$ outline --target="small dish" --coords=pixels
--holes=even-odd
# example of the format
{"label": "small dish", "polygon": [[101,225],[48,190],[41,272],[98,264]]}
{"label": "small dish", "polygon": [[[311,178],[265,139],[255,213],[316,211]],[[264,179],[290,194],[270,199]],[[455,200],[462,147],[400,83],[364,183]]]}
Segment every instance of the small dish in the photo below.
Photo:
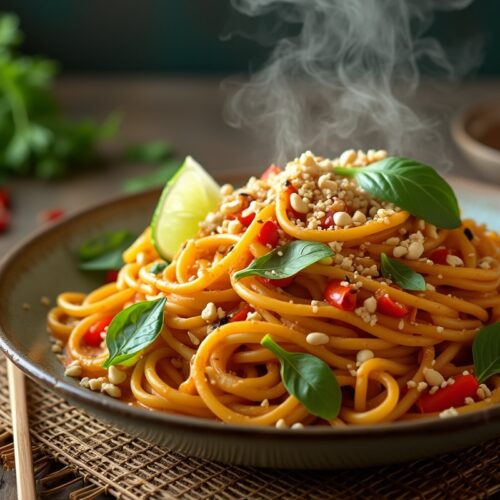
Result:
{"label": "small dish", "polygon": [[491,101],[476,103],[458,112],[452,120],[451,127],[451,132],[456,144],[473,165],[487,178],[500,184],[500,99]]}
{"label": "small dish", "polygon": [[[433,418],[398,423],[330,428],[326,426],[295,430],[231,425],[163,412],[142,409],[80,387],[77,380],[65,377],[63,368],[52,352],[46,328],[47,307],[41,303],[41,297],[46,296],[52,300],[64,289],[91,291],[98,283],[95,277],[78,271],[75,260],[76,249],[89,238],[106,231],[122,229],[138,232],[148,223],[159,193],[149,192],[120,198],[86,210],[33,235],[6,256],[0,265],[0,349],[30,377],[90,414],[154,443],[185,454],[228,463],[267,467],[314,469],[356,468],[408,461],[456,450],[500,436],[500,406],[445,419]],[[500,209],[499,190],[477,183],[456,179],[451,181],[461,201],[466,216],[477,216],[481,222],[488,222],[493,229],[500,230],[499,220],[496,215]]]}

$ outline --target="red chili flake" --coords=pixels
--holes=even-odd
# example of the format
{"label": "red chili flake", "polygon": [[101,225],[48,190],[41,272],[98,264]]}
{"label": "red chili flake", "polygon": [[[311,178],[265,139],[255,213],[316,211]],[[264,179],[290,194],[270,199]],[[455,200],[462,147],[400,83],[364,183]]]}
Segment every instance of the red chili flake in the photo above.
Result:
{"label": "red chili flake", "polygon": [[63,209],[55,208],[51,209],[48,209],[43,211],[39,213],[39,218],[43,223],[52,222],[57,220],[64,216],[65,213]]}

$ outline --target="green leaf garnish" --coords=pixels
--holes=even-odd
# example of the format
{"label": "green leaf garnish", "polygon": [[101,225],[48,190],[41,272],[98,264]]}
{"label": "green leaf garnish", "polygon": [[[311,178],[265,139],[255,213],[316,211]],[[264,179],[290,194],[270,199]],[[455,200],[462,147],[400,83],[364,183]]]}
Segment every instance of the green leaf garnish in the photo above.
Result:
{"label": "green leaf garnish", "polygon": [[167,266],[167,263],[163,262],[157,262],[151,266],[150,271],[153,274],[158,274],[164,271],[164,270]]}
{"label": "green leaf garnish", "polygon": [[426,285],[424,277],[407,266],[403,263],[389,257],[385,253],[381,253],[381,271],[383,276],[390,279],[402,288],[407,290],[422,291],[426,291]]}
{"label": "green leaf garnish", "polygon": [[283,279],[295,275],[300,271],[324,258],[333,256],[334,253],[330,247],[324,243],[295,240],[266,254],[261,257],[256,259],[246,268],[236,272],[234,276],[237,280],[248,276],[255,275],[271,279]]}
{"label": "green leaf garnish", "polygon": [[128,147],[125,153],[125,159],[131,162],[148,163],[154,164],[163,162],[171,156],[172,152],[172,148],[170,144],[161,140],[156,141],[152,141],[148,143],[135,145]]}
{"label": "green leaf garnish", "polygon": [[475,375],[479,382],[482,382],[494,375],[500,373],[500,322],[498,322],[481,328],[475,337],[473,342],[472,349]]}
{"label": "green leaf garnish", "polygon": [[181,163],[177,160],[171,160],[160,166],[154,171],[148,174],[127,179],[123,185],[123,191],[127,193],[133,193],[142,191],[156,187],[164,186],[175,174],[179,170]]}
{"label": "green leaf garnish", "polygon": [[148,301],[136,303],[117,314],[113,319],[108,328],[106,336],[106,344],[109,352],[109,356],[102,366],[107,369],[110,365],[124,364],[131,360],[140,352],[154,342],[162,330],[164,319],[164,309],[167,299],[161,298],[154,301]]}
{"label": "green leaf garnish", "polygon": [[83,270],[115,270],[120,269],[123,265],[122,253],[135,241],[135,236],[127,231],[118,231],[104,234],[85,243],[79,250],[79,268]]}
{"label": "green leaf garnish", "polygon": [[288,352],[275,343],[270,336],[266,335],[260,343],[268,349],[279,359],[281,366],[281,375],[283,383],[288,392],[299,400],[311,414],[329,420],[336,418],[339,412],[342,398],[342,394],[338,383],[329,366],[319,358],[310,354]]}
{"label": "green leaf garnish", "polygon": [[460,226],[461,222],[457,199],[451,187],[433,168],[408,158],[398,157],[390,157],[365,167],[334,167],[334,173],[354,178],[363,189],[381,200],[393,203],[415,216],[439,227],[452,229]]}

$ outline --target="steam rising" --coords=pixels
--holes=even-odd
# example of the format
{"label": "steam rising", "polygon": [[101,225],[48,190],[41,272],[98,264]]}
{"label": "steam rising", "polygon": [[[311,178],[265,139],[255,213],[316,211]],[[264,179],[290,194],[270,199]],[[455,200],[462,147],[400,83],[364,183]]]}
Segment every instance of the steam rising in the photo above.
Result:
{"label": "steam rising", "polygon": [[438,149],[437,135],[432,129],[432,123],[417,114],[404,103],[416,90],[420,81],[420,67],[425,64],[433,73],[453,77],[457,75],[444,50],[436,40],[424,35],[436,11],[466,8],[473,0],[232,0],[233,7],[249,17],[272,13],[283,23],[297,23],[298,31],[296,35],[278,40],[269,60],[261,70],[253,75],[249,83],[236,89],[229,102],[227,117],[232,126],[251,126],[275,139],[275,160],[281,163],[308,149],[326,156],[338,153],[345,147],[386,148],[393,154],[414,155],[423,159],[422,149]]}

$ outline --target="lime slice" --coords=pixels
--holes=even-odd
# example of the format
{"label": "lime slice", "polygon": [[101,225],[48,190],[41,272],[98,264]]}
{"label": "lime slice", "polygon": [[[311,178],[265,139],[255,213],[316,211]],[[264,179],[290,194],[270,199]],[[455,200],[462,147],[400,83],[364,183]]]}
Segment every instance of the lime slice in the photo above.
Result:
{"label": "lime slice", "polygon": [[220,188],[211,176],[192,158],[188,156],[183,164],[173,178],[168,182],[163,191],[152,218],[151,226],[153,243],[160,256],[166,260],[172,260],[180,247],[186,240],[194,237],[199,232],[199,223],[205,219],[206,215],[217,207],[221,200]]}

